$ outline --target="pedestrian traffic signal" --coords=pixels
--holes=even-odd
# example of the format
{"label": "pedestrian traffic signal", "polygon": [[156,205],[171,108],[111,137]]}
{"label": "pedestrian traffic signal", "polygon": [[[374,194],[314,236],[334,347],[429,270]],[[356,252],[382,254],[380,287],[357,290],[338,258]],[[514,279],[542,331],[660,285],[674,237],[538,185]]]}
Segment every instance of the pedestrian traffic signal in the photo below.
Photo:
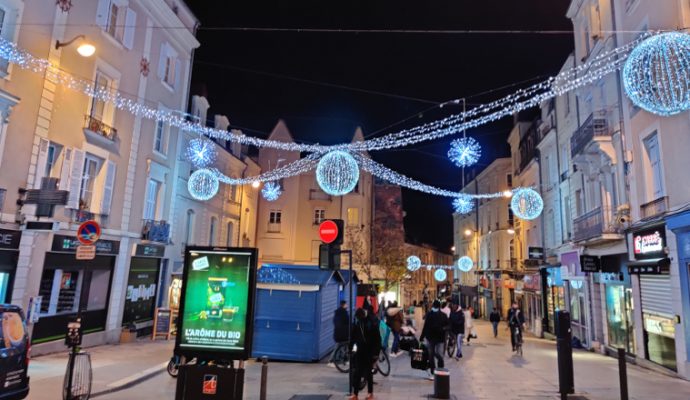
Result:
{"label": "pedestrian traffic signal", "polygon": [[319,250],[319,268],[325,270],[336,270],[340,269],[340,263],[341,259],[340,254],[340,245],[328,244],[321,244]]}

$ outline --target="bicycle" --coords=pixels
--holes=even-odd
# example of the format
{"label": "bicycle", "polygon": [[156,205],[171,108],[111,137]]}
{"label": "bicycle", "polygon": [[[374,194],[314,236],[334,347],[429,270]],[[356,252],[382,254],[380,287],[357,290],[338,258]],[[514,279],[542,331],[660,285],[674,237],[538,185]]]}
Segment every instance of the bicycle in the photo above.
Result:
{"label": "bicycle", "polygon": [[[335,364],[337,370],[342,373],[348,373],[350,369],[349,349],[347,343],[342,343],[337,345],[333,359],[333,363]],[[374,374],[378,372],[383,376],[389,376],[390,372],[390,361],[386,350],[382,349],[379,354],[375,369],[373,370]]]}
{"label": "bicycle", "polygon": [[512,332],[513,338],[515,345],[515,350],[514,350],[519,356],[523,356],[523,352],[522,345],[523,343],[521,330],[519,326],[514,326]]}
{"label": "bicycle", "polygon": [[450,357],[452,358],[455,356],[457,347],[457,337],[452,332],[448,332],[446,336],[445,345],[446,354]]}

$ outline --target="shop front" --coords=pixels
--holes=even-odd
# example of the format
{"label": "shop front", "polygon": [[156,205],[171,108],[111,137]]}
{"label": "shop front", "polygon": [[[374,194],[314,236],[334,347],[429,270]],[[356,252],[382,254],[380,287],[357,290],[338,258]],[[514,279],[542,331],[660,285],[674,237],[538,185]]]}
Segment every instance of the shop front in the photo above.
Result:
{"label": "shop front", "polygon": [[679,366],[684,366],[684,368],[679,368],[679,373],[687,379],[690,379],[690,322],[690,283],[690,211],[687,211],[667,217],[666,221],[668,229],[672,230],[675,235],[677,246],[677,255],[670,255],[678,260],[678,276],[680,292],[680,318],[681,326],[678,326],[676,334],[680,339],[680,342],[685,345],[685,349],[677,349],[678,362]]}
{"label": "shop front", "polygon": [[166,275],[161,273],[162,258],[165,251],[165,246],[149,244],[137,244],[135,248],[135,255],[131,258],[125,299],[122,326],[136,329],[138,336],[151,334],[155,309],[158,304],[157,300],[162,294],[159,290],[160,277]]}
{"label": "shop front", "polygon": [[39,320],[34,326],[31,342],[35,344],[64,339],[65,328],[69,320],[81,312],[83,333],[86,334],[105,330],[108,311],[112,277],[120,242],[100,239],[96,244],[96,257],[92,260],[77,260],[75,255],[78,243],[74,236],[54,235],[50,252],[46,253],[43,269],[39,286],[39,295],[42,299]]}
{"label": "shop front", "polygon": [[21,231],[0,229],[0,301],[3,303],[9,303],[11,299],[13,283],[16,271],[19,252],[19,246],[21,238]]}
{"label": "shop front", "polygon": [[522,308],[528,321],[528,328],[535,336],[542,336],[542,326],[543,312],[541,290],[541,277],[539,273],[525,275],[522,280],[518,282],[518,288],[515,292],[517,296],[521,294],[523,299],[522,304]]}
{"label": "shop front", "polygon": [[543,325],[544,331],[555,334],[555,316],[557,311],[566,310],[566,296],[564,283],[561,277],[561,265],[542,268],[542,277],[546,279],[542,281],[543,295],[545,300],[546,310],[543,321]]}

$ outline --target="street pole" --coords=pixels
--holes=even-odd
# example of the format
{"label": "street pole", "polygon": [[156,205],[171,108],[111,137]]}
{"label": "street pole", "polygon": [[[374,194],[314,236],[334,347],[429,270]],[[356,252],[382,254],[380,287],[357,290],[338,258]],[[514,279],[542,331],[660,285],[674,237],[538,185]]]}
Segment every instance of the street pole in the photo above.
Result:
{"label": "street pole", "polygon": [[352,391],[353,359],[352,346],[351,341],[353,309],[353,273],[352,254],[352,250],[341,250],[340,254],[347,253],[348,257],[349,283],[349,298],[348,335],[348,343],[349,365],[348,394],[351,395]]}

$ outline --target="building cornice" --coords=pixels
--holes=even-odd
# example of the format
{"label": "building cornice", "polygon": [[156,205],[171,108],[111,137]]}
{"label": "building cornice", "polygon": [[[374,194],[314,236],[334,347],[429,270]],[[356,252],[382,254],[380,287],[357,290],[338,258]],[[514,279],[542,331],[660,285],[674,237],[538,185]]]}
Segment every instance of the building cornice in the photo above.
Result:
{"label": "building cornice", "polygon": [[[185,26],[182,22],[166,3],[161,0],[138,0],[140,7],[147,11],[154,21],[155,25],[162,26],[171,28],[163,30],[167,33],[180,45],[186,50],[189,50],[200,47],[200,43],[196,38],[193,32],[191,32],[189,27]],[[194,18],[198,23],[195,17]]]}

